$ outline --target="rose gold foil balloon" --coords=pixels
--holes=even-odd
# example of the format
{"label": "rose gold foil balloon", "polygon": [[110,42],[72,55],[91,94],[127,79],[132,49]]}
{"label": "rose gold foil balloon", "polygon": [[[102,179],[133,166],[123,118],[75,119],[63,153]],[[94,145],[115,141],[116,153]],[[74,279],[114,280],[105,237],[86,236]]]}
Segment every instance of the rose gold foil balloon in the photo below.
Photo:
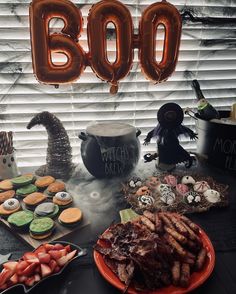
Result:
{"label": "rose gold foil balloon", "polygon": [[[177,63],[180,43],[181,34],[182,22],[181,16],[177,9],[171,4],[165,1],[161,1],[163,2],[158,2],[151,5],[143,12],[142,18],[140,22],[140,53],[139,51],[141,67],[143,72],[149,80],[151,80],[155,83],[159,83],[168,79],[174,71]],[[165,31],[165,36],[162,60],[159,62],[156,61],[156,39],[157,29],[159,25],[164,25]]]}
{"label": "rose gold foil balloon", "polygon": [[[91,62],[91,67],[98,77],[109,82],[112,85],[110,93],[115,94],[118,89],[118,81],[125,77],[130,71],[132,65],[133,57],[132,39],[133,35],[133,26],[131,14],[124,4],[115,0],[103,0],[92,6],[88,18],[88,39]],[[116,59],[114,63],[109,62],[107,55],[107,42],[106,37],[107,25],[110,21],[114,24],[116,31]]]}
{"label": "rose gold foil balloon", "polygon": [[[58,84],[71,82],[77,79],[82,73],[85,66],[85,53],[78,43],[76,43],[82,29],[83,20],[79,9],[71,2],[67,0],[33,0],[30,6],[30,20],[31,38],[32,56],[34,73],[39,81],[48,84]],[[64,27],[60,33],[49,34],[49,23],[52,18],[61,18],[64,22]],[[67,62],[64,64],[54,64],[52,61],[52,52],[62,53],[67,56]]]}

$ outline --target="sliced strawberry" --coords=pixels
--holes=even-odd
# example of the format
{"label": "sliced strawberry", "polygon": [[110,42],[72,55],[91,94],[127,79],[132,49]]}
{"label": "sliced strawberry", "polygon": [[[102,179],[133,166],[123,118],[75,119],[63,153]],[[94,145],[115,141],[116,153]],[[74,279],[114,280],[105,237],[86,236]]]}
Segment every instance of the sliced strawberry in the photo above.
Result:
{"label": "sliced strawberry", "polygon": [[67,254],[67,250],[65,248],[58,251],[61,252],[61,256],[65,256]]}
{"label": "sliced strawberry", "polygon": [[51,250],[48,252],[52,259],[53,258],[55,260],[57,260],[62,257],[62,253],[60,251],[56,250]]}
{"label": "sliced strawberry", "polygon": [[46,249],[45,249],[44,245],[41,245],[41,246],[37,248],[34,252],[36,254],[40,252],[47,253]]}
{"label": "sliced strawberry", "polygon": [[41,279],[40,275],[39,274],[35,274],[34,276],[35,280],[35,282],[39,282]]}
{"label": "sliced strawberry", "polygon": [[45,249],[47,252],[51,250],[54,250],[54,245],[46,243],[46,244],[43,245]]}
{"label": "sliced strawberry", "polygon": [[51,268],[46,264],[41,264],[41,273],[42,277],[45,277],[51,274],[52,272]]}
{"label": "sliced strawberry", "polygon": [[5,269],[9,269],[10,270],[14,273],[15,273],[18,262],[16,261],[11,261],[4,263],[3,266]]}
{"label": "sliced strawberry", "polygon": [[19,276],[19,277],[18,280],[19,278],[19,283],[24,283],[27,279],[27,277],[22,275],[23,276]]}
{"label": "sliced strawberry", "polygon": [[58,273],[61,269],[58,265],[54,270],[54,273]]}
{"label": "sliced strawberry", "polygon": [[39,263],[39,260],[36,253],[32,252],[28,252],[24,254],[23,259],[28,262],[31,263]]}
{"label": "sliced strawberry", "polygon": [[26,267],[22,272],[22,276],[23,275],[28,277],[34,274],[35,272],[35,270],[38,265],[38,263],[32,263]]}
{"label": "sliced strawberry", "polygon": [[39,263],[35,269],[35,273],[41,273],[41,267]]}
{"label": "sliced strawberry", "polygon": [[8,269],[3,269],[1,273],[0,274],[0,286],[6,283],[14,273],[10,270]]}
{"label": "sliced strawberry", "polygon": [[46,264],[50,262],[51,258],[51,257],[48,253],[44,253],[40,252],[39,254],[38,252],[38,258],[41,264],[42,263],[46,263]]}
{"label": "sliced strawberry", "polygon": [[14,285],[18,283],[19,278],[17,274],[14,274],[10,279],[11,284]]}
{"label": "sliced strawberry", "polygon": [[0,286],[0,290],[4,290],[8,288],[7,284],[6,283],[1,285]]}
{"label": "sliced strawberry", "polygon": [[68,258],[68,262],[70,260],[77,254],[77,250],[74,250],[72,251],[65,256]]}
{"label": "sliced strawberry", "polygon": [[51,268],[52,272],[54,272],[56,267],[57,267],[57,262],[53,259],[51,259],[49,263],[49,267]]}
{"label": "sliced strawberry", "polygon": [[65,246],[65,248],[69,254],[71,251],[71,247],[72,246],[69,245]]}
{"label": "sliced strawberry", "polygon": [[67,256],[62,256],[61,258],[57,260],[57,264],[61,267],[63,267],[68,261],[68,260]]}
{"label": "sliced strawberry", "polygon": [[35,277],[34,276],[27,278],[27,280],[25,281],[25,285],[30,287],[34,285],[35,281]]}
{"label": "sliced strawberry", "polygon": [[61,244],[58,243],[54,245],[54,250],[59,250],[64,249],[64,246]]}
{"label": "sliced strawberry", "polygon": [[29,265],[30,264],[26,261],[19,261],[16,267],[16,272],[18,275],[22,275],[22,273]]}

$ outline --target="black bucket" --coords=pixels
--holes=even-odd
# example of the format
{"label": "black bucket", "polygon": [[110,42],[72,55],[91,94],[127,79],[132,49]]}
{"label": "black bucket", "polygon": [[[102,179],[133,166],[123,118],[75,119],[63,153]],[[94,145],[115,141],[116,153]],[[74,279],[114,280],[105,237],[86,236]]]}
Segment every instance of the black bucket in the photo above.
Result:
{"label": "black bucket", "polygon": [[[202,120],[196,113],[196,127],[198,135],[197,148],[197,153],[204,157],[213,165],[221,168],[226,169],[232,172],[236,172],[236,125],[224,124],[208,121]],[[230,111],[219,111],[221,118],[228,118],[230,115]]]}

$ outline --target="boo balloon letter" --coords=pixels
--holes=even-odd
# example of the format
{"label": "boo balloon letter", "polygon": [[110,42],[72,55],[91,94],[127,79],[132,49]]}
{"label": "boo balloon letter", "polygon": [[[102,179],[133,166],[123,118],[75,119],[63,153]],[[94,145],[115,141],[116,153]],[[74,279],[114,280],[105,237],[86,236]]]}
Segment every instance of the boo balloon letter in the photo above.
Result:
{"label": "boo balloon letter", "polygon": [[[135,36],[131,14],[127,7],[119,1],[115,0],[103,0],[93,5],[88,16],[87,34],[89,51],[85,52],[81,46],[79,40],[83,27],[83,20],[80,9],[69,0],[33,0],[30,6],[30,27],[31,37],[32,59],[34,72],[38,81],[47,84],[57,85],[67,83],[71,83],[79,78],[87,66],[91,66],[95,74],[101,79],[110,83],[111,87],[111,93],[114,94],[118,91],[118,82],[129,74],[133,63],[134,49],[138,48],[141,67],[142,71],[148,79],[155,83],[159,83],[168,79],[174,71],[177,63],[180,44],[182,26],[182,22],[180,14],[176,8],[171,4],[164,0],[150,5],[143,13],[140,22],[139,29],[139,33]],[[114,62],[110,62],[108,59],[106,31],[109,23],[113,24],[115,28],[116,42],[116,57]],[[158,37],[158,30],[159,25],[164,25],[165,35],[162,58],[160,62],[156,62],[156,34]],[[64,26],[59,33],[50,33],[49,24],[53,18],[58,18],[63,20]],[[60,64],[53,63],[52,53],[62,53],[67,57],[67,62]]]}

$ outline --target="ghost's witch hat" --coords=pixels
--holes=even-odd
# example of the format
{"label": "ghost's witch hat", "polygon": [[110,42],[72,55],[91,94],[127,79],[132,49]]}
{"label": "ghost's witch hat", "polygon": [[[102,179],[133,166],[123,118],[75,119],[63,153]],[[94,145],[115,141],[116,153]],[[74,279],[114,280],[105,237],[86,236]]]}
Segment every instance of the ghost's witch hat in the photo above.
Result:
{"label": "ghost's witch hat", "polygon": [[173,129],[177,127],[182,123],[184,118],[184,114],[182,109],[178,104],[174,103],[166,103],[160,108],[157,114],[157,118],[161,126],[162,127],[168,129]]}

